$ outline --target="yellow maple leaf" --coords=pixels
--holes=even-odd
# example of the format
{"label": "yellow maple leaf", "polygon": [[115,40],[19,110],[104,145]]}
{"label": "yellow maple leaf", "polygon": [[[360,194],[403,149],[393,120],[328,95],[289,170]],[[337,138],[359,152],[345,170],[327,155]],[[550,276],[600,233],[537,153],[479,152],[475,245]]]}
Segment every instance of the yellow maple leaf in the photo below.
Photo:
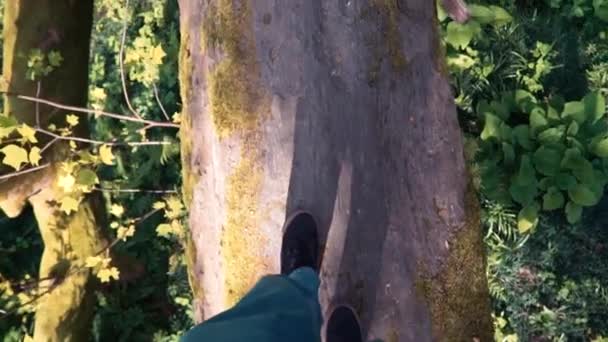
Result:
{"label": "yellow maple leaf", "polygon": [[161,65],[163,59],[166,55],[161,45],[159,44],[153,48],[150,54],[150,60],[151,64],[156,65]]}
{"label": "yellow maple leaf", "polygon": [[103,163],[107,165],[113,165],[113,162],[114,156],[112,153],[111,147],[107,145],[102,145],[99,149],[99,156],[102,162]]}
{"label": "yellow maple leaf", "polygon": [[95,267],[100,264],[101,264],[102,260],[103,259],[99,256],[89,256],[85,261],[85,266],[91,268]]}
{"label": "yellow maple leaf", "polygon": [[74,127],[74,126],[78,125],[79,121],[79,117],[73,114],[68,114],[66,117],[66,121],[70,127]]}
{"label": "yellow maple leaf", "polygon": [[129,237],[133,236],[135,232],[135,226],[133,225],[128,226],[130,227],[126,227],[122,226],[118,228],[117,233],[117,238],[126,241],[126,238]]}
{"label": "yellow maple leaf", "polygon": [[172,232],[173,230],[172,226],[169,224],[165,224],[167,223],[163,224],[159,224],[156,229],[157,234],[158,236],[168,238]]}
{"label": "yellow maple leaf", "polygon": [[77,211],[78,209],[79,204],[79,200],[69,196],[66,196],[60,200],[61,205],[60,206],[60,210],[64,212],[69,215],[72,211]]}
{"label": "yellow maple leaf", "polygon": [[171,196],[165,200],[168,208],[167,208],[165,213],[168,218],[171,219],[175,218],[180,215],[182,210],[183,210],[183,205],[180,199],[176,196]]}
{"label": "yellow maple leaf", "polygon": [[115,229],[119,227],[119,223],[115,221],[113,221],[112,223],[111,221],[110,227],[113,229]]}
{"label": "yellow maple leaf", "polygon": [[28,163],[28,158],[27,151],[23,148],[13,144],[11,144],[4,147],[0,150],[5,156],[2,162],[4,164],[12,167],[17,170],[21,169],[21,164]]}
{"label": "yellow maple leaf", "polygon": [[124,207],[118,204],[112,204],[110,209],[110,213],[113,215],[117,217],[121,217],[124,213]]}
{"label": "yellow maple leaf", "polygon": [[70,140],[69,143],[70,149],[73,151],[75,151],[77,147],[76,143],[74,142],[76,141]]}
{"label": "yellow maple leaf", "polygon": [[182,119],[181,118],[181,113],[174,113],[172,117],[172,121],[177,124],[181,123]]}
{"label": "yellow maple leaf", "polygon": [[29,126],[25,124],[22,124],[21,126],[17,128],[18,133],[22,136],[24,140],[33,143],[37,143],[37,139],[35,136],[36,130]]}
{"label": "yellow maple leaf", "polygon": [[172,220],[171,224],[172,232],[172,233],[177,235],[181,234],[182,230],[182,226],[179,220]]}
{"label": "yellow maple leaf", "polygon": [[116,280],[120,279],[119,278],[119,272],[117,268],[115,267],[109,267],[111,268],[106,268],[102,269],[97,273],[97,277],[102,281],[100,282],[109,282],[112,277]]}
{"label": "yellow maple leaf", "polygon": [[29,154],[29,160],[32,165],[37,166],[39,165],[39,162],[41,158],[41,150],[39,147],[35,146],[31,148]]}
{"label": "yellow maple leaf", "polygon": [[68,193],[72,191],[75,183],[76,181],[74,177],[70,174],[65,174],[60,176],[59,175],[57,183],[59,187],[63,188],[64,192]]}
{"label": "yellow maple leaf", "polygon": [[161,201],[158,201],[153,204],[153,208],[158,210],[163,209],[164,209],[166,205],[165,202]]}

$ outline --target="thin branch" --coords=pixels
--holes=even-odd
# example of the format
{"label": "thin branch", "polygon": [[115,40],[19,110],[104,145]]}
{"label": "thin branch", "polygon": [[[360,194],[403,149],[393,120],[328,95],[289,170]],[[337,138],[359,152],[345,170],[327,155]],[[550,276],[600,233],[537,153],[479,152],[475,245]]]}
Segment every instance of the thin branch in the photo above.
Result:
{"label": "thin branch", "polygon": [[0,176],[0,181],[3,181],[10,178],[33,172],[46,168],[50,166],[50,162],[45,164],[41,165],[15,172],[3,175]]}
{"label": "thin branch", "polygon": [[161,101],[160,100],[158,93],[158,88],[157,90],[156,84],[153,84],[153,90],[155,98],[166,120],[170,122],[171,120],[164,107]]}
{"label": "thin branch", "polygon": [[44,104],[61,109],[77,112],[86,113],[110,117],[119,120],[141,123],[151,127],[162,127],[175,128],[179,129],[180,125],[170,122],[160,122],[137,118],[130,116],[113,113],[110,112],[92,109],[74,106],[66,105],[56,102],[35,97],[7,92],[0,92],[5,94],[8,96],[12,96],[20,99]]}
{"label": "thin branch", "polygon": [[50,141],[41,149],[40,154],[42,154],[42,153],[56,142],[60,139],[57,138],[54,138]]}
{"label": "thin branch", "polygon": [[94,190],[102,192],[109,192],[130,193],[141,193],[162,194],[175,194],[178,192],[175,190],[157,190],[135,189],[119,189],[99,188],[95,187]]}
{"label": "thin branch", "polygon": [[[35,113],[36,127],[40,127],[40,112],[39,103],[35,103]],[[39,98],[40,96],[41,86],[41,82],[39,81],[37,82],[37,86],[36,97]]]}
{"label": "thin branch", "polygon": [[142,119],[141,115],[133,108],[130,101],[126,84],[126,79],[124,69],[124,52],[126,37],[128,26],[128,19],[127,21],[128,14],[129,0],[126,0],[125,7],[125,16],[123,20],[122,34],[120,47],[119,54],[119,67],[124,98],[127,105],[129,109],[133,114],[136,118]]}
{"label": "thin branch", "polygon": [[133,142],[111,142],[95,140],[84,138],[68,136],[62,136],[52,132],[44,129],[38,128],[36,131],[47,135],[59,140],[71,141],[75,141],[97,145],[120,146],[148,146],[169,145],[173,143],[169,141],[155,141]]}

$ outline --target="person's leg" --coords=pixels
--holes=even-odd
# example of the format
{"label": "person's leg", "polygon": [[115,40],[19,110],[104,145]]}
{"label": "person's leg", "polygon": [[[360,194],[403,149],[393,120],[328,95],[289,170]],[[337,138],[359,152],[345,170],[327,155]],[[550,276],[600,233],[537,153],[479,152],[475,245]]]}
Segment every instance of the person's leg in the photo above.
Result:
{"label": "person's leg", "polygon": [[194,327],[182,337],[182,342],[207,341],[237,342],[244,341],[261,341],[272,342],[276,341],[313,342],[320,341],[320,331],[322,320],[318,296],[319,279],[317,274],[319,266],[317,228],[316,222],[309,213],[300,212],[291,216],[286,222],[281,255],[281,275],[276,275],[263,277],[245,297],[240,300],[234,307]]}

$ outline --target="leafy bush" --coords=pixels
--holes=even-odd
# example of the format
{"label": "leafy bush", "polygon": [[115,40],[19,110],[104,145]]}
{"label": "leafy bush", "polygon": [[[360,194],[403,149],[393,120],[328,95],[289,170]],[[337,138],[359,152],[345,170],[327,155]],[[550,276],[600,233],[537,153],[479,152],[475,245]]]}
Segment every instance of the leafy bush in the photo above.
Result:
{"label": "leafy bush", "polygon": [[582,208],[596,205],[601,198],[607,181],[608,163],[608,124],[605,119],[605,100],[601,94],[591,93],[581,100],[564,103],[562,99],[557,98],[541,103],[530,93],[522,90],[503,94],[500,99],[489,102],[483,100],[478,103],[477,113],[484,118],[485,124],[480,136],[481,142],[478,157],[482,181],[482,191],[485,197],[506,205],[519,204],[522,208],[518,216],[518,227],[522,233],[532,229],[537,223],[540,210],[548,211],[564,209],[569,223],[576,223],[581,219]]}

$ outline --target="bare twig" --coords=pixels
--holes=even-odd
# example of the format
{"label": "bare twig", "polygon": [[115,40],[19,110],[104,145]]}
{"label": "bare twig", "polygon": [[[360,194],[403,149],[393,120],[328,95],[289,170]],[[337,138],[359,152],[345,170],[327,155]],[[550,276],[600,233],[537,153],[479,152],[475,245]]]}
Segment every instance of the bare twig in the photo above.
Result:
{"label": "bare twig", "polygon": [[127,105],[129,109],[133,114],[136,118],[142,119],[141,115],[136,111],[131,104],[126,84],[126,79],[124,69],[124,52],[126,37],[128,26],[128,14],[129,0],[126,0],[125,7],[125,16],[123,22],[121,41],[119,52],[119,67],[124,98]]}
{"label": "bare twig", "polygon": [[[39,103],[35,103],[35,114],[36,126],[37,128],[40,127],[40,112]],[[39,81],[37,82],[37,86],[36,97],[39,98],[40,96],[41,86],[41,82]]]}
{"label": "bare twig", "polygon": [[54,138],[50,141],[41,149],[40,154],[41,154],[47,149],[51,146],[57,141],[59,140],[58,138]]}
{"label": "bare twig", "polygon": [[153,84],[153,90],[156,101],[158,104],[163,114],[167,121],[171,121],[171,120],[164,107],[161,101],[160,100],[158,93],[158,88],[157,90],[156,84]]}
{"label": "bare twig", "polygon": [[101,188],[97,188],[97,187],[93,190],[104,192],[109,192],[130,193],[141,193],[162,194],[174,194],[178,192],[175,190],[157,190],[135,189],[117,189]]}
{"label": "bare twig", "polygon": [[61,109],[77,112],[99,115],[113,118],[118,120],[134,122],[145,124],[149,128],[155,127],[180,128],[180,125],[170,122],[160,122],[137,118],[130,116],[98,110],[74,106],[66,105],[56,102],[35,97],[7,92],[0,92],[5,94],[8,96],[12,96],[20,99],[44,104]]}
{"label": "bare twig", "polygon": [[11,173],[3,175],[0,176],[0,181],[3,181],[10,178],[33,172],[46,168],[50,166],[50,162],[45,164],[25,169]]}
{"label": "bare twig", "polygon": [[69,136],[62,136],[52,132],[44,129],[39,128],[35,131],[45,134],[54,138],[53,140],[75,141],[97,145],[120,146],[148,146],[169,145],[173,143],[169,141],[155,141],[133,142],[126,142],[102,141],[84,138]]}

